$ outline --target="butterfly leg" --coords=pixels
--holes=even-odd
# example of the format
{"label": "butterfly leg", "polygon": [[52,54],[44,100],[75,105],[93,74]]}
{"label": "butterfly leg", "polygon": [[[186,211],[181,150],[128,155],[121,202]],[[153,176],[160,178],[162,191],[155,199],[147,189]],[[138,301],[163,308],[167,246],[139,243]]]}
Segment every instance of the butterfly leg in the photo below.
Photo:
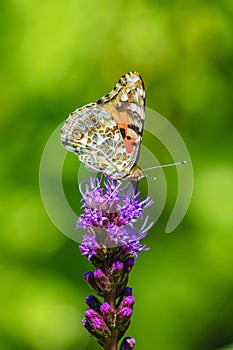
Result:
{"label": "butterfly leg", "polygon": [[103,172],[101,172],[100,181],[99,180],[100,185],[103,179],[103,175],[104,176]]}
{"label": "butterfly leg", "polygon": [[103,179],[104,174],[101,172],[101,174],[99,178],[96,174],[95,182],[96,181],[97,188],[100,188],[101,187],[101,183]]}

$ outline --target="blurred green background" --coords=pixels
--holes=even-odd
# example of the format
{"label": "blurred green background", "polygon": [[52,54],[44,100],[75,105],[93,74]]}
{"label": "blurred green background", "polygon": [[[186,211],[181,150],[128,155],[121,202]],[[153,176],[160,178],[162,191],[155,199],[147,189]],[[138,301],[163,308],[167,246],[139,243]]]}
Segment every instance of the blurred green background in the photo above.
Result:
{"label": "blurred green background", "polygon": [[[47,140],[53,131],[75,108],[96,100],[109,91],[123,74],[131,70],[139,70],[145,82],[147,91],[147,106],[158,111],[173,123],[185,141],[192,158],[194,169],[194,190],[191,205],[183,222],[172,234],[166,235],[164,231],[175,197],[169,194],[164,212],[145,240],[152,249],[141,255],[132,273],[130,282],[136,298],[133,320],[127,334],[137,339],[136,349],[151,350],[196,350],[233,349],[233,214],[233,169],[232,165],[233,93],[233,2],[229,0],[195,1],[163,1],[141,0],[108,2],[103,0],[49,0],[45,1],[9,0],[0,2],[0,13],[1,131],[0,146],[1,168],[0,303],[0,350],[75,350],[93,350],[99,348],[80,324],[85,307],[84,299],[91,292],[83,279],[83,274],[90,269],[90,265],[77,249],[77,244],[64,236],[51,223],[42,205],[39,190],[38,177],[40,158]],[[70,165],[79,166],[75,156],[71,154],[67,158],[67,170],[63,176],[66,192],[78,212],[77,169]],[[171,194],[177,187],[176,171],[166,170]],[[150,148],[162,163],[166,160],[161,150]]]}

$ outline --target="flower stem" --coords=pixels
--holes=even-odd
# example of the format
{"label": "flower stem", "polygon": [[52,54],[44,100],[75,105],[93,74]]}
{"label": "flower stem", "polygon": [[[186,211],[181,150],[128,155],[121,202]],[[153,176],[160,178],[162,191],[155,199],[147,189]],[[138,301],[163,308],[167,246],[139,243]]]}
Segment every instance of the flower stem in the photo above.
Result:
{"label": "flower stem", "polygon": [[[118,330],[113,328],[111,336],[105,346],[105,350],[117,350],[118,331]],[[104,298],[105,301],[109,303],[115,312],[116,312],[116,288],[113,288]]]}
{"label": "flower stem", "polygon": [[117,350],[117,345],[118,331],[116,330],[114,331],[113,331],[111,336],[105,346],[105,350]]}
{"label": "flower stem", "polygon": [[116,308],[116,288],[114,288],[104,297],[104,301],[108,302],[114,310],[115,312]]}

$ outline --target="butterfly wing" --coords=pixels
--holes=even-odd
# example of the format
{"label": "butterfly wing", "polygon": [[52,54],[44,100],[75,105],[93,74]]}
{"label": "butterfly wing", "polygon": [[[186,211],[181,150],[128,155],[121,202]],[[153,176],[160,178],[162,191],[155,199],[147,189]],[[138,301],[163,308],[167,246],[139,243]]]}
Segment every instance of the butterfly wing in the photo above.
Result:
{"label": "butterfly wing", "polygon": [[96,172],[102,172],[114,178],[121,178],[120,174],[124,173],[124,168],[126,167],[125,156],[121,151],[122,149],[123,141],[120,130],[118,129],[116,121],[113,119],[111,114],[105,109],[103,107],[96,104],[90,104],[74,111],[67,120],[61,130],[61,137],[64,147],[77,154],[81,162],[90,170]]}
{"label": "butterfly wing", "polygon": [[61,137],[64,147],[78,155],[81,162],[92,171],[97,172],[102,172],[116,179],[127,177],[137,160],[139,153],[141,140],[143,129],[145,98],[145,93],[142,80],[138,73],[132,72],[123,76],[111,92],[102,98],[96,103],[90,104],[78,109],[71,113],[61,130]]}

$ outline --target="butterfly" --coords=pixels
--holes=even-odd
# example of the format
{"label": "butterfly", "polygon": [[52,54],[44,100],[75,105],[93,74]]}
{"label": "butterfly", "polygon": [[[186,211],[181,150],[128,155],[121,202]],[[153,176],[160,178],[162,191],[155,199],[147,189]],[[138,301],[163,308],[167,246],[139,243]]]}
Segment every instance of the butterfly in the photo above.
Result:
{"label": "butterfly", "polygon": [[142,170],[136,165],[139,157],[145,117],[145,90],[143,81],[139,73],[132,71],[122,76],[111,92],[101,98],[95,103],[91,103],[77,109],[69,115],[61,129],[60,135],[63,146],[68,150],[78,155],[80,161],[90,170],[94,172],[101,172],[116,180],[126,179],[138,181],[145,176]]}

